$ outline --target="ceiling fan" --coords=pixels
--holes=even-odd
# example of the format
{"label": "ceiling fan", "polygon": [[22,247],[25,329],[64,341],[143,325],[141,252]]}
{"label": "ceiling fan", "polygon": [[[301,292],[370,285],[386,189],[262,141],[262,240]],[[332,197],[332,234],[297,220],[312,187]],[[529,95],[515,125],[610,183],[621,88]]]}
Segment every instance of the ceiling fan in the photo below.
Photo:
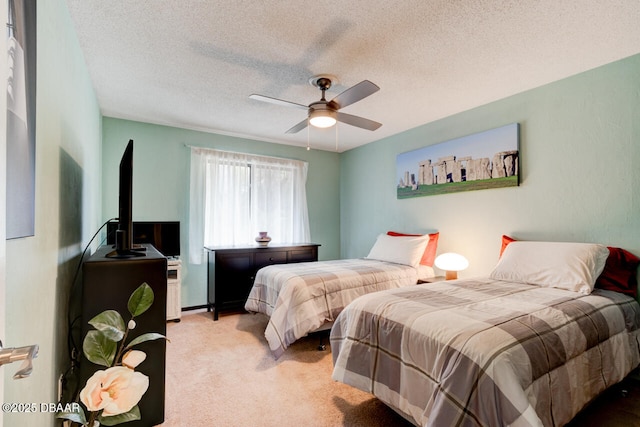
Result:
{"label": "ceiling fan", "polygon": [[379,128],[382,124],[375,121],[341,112],[339,110],[377,92],[380,88],[372,82],[365,80],[347,89],[328,102],[325,98],[325,92],[332,86],[332,76],[326,75],[318,75],[309,79],[310,84],[318,88],[323,92],[320,100],[312,103],[307,106],[302,104],[292,102],[257,94],[251,94],[249,98],[278,105],[308,110],[308,118],[302,121],[285,132],[288,133],[296,133],[305,128],[309,124],[317,127],[324,128],[333,126],[338,121],[364,129],[373,131]]}

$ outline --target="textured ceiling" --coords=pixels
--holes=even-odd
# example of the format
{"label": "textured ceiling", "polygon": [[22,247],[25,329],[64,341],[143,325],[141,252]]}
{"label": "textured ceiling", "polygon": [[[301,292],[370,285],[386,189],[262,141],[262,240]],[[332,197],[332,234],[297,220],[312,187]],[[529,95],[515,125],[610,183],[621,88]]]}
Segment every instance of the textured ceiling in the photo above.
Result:
{"label": "textured ceiling", "polygon": [[[339,152],[497,100],[640,52],[640,0],[406,0],[326,1],[238,0],[233,1],[157,0],[67,0],[103,115],[300,146],[310,144],[314,149],[336,150],[336,132]],[[307,105],[320,99],[320,91],[307,82],[311,76],[324,73],[335,75],[339,81],[327,93],[327,100],[366,78],[381,87],[380,91],[341,111],[383,123],[382,127],[372,132],[343,124],[327,130],[312,128],[290,136],[285,131],[306,117],[306,111],[251,100],[248,95],[256,93]]]}

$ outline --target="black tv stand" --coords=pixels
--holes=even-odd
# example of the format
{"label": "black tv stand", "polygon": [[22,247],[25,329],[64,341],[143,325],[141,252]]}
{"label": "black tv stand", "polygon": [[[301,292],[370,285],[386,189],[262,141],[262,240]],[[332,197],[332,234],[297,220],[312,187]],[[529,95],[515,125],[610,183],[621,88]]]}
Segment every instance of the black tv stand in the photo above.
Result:
{"label": "black tv stand", "polygon": [[[146,333],[159,333],[166,336],[167,263],[167,259],[152,246],[147,244],[146,256],[126,258],[109,258],[105,255],[114,250],[108,245],[100,247],[83,265],[82,308],[82,317],[81,321],[83,338],[93,328],[88,322],[104,310],[115,310],[127,319],[128,300],[133,291],[146,282],[154,291],[154,301],[149,309],[135,319],[137,326],[129,333],[128,341]],[[145,352],[147,357],[135,370],[141,372],[149,378],[149,387],[138,404],[141,415],[141,420],[127,422],[126,427],[152,427],[164,423],[166,359],[166,341],[161,339],[136,344],[135,349]],[[97,370],[105,368],[88,361],[83,354],[80,366],[79,384],[84,384]]]}
{"label": "black tv stand", "polygon": [[115,244],[111,247],[116,249],[112,251],[105,255],[106,257],[111,258],[130,258],[146,256],[146,247],[141,245],[134,244],[131,249],[118,249]]}
{"label": "black tv stand", "polygon": [[138,250],[134,249],[128,250],[119,250],[115,250],[110,252],[105,256],[108,258],[129,258],[142,257],[146,256],[146,252],[143,250]]}
{"label": "black tv stand", "polygon": [[132,238],[131,231],[132,227],[130,223],[128,232],[123,229],[116,230],[116,242],[114,246],[115,250],[105,255],[108,258],[120,258],[120,259],[146,256],[146,247],[142,245],[132,243]]}

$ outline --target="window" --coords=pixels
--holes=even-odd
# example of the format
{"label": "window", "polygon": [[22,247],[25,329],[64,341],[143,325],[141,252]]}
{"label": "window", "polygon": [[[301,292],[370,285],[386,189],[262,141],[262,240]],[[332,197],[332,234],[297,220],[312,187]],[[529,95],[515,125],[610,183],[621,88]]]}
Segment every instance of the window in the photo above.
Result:
{"label": "window", "polygon": [[274,243],[306,242],[310,240],[306,196],[307,163],[302,161],[221,151],[194,147],[191,152],[190,227],[190,263],[201,263],[203,259],[203,246],[214,246],[253,245],[258,232],[266,230]]}

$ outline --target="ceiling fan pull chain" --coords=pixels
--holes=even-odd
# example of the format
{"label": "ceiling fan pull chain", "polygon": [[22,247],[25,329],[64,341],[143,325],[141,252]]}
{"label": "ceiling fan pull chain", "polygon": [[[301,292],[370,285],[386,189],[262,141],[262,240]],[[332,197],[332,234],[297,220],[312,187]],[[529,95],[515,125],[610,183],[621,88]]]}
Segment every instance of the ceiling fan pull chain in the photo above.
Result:
{"label": "ceiling fan pull chain", "polygon": [[307,119],[307,151],[310,151],[310,128],[309,123],[308,123],[310,119],[308,117]]}

